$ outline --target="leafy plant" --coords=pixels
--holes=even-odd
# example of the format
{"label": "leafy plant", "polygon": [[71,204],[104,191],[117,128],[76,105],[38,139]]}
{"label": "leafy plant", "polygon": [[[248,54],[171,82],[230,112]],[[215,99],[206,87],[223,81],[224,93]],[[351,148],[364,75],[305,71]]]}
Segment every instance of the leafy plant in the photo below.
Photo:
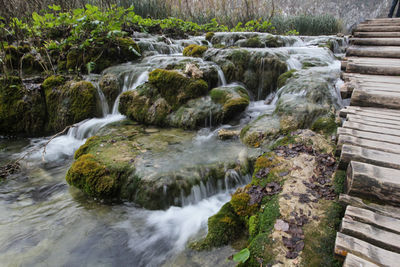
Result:
{"label": "leafy plant", "polygon": [[236,262],[240,263],[244,263],[248,260],[250,256],[250,252],[248,248],[246,248],[242,250],[233,256],[233,260]]}

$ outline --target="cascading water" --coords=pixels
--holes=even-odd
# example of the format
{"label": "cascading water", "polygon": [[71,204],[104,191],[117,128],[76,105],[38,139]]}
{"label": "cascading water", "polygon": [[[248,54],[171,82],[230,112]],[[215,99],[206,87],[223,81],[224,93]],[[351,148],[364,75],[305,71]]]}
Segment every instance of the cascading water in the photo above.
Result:
{"label": "cascading water", "polygon": [[[249,182],[250,177],[239,175],[234,169],[226,168],[225,178],[214,183],[201,183],[193,187],[190,195],[181,197],[182,207],[171,207],[163,211],[151,211],[137,208],[132,204],[106,205],[88,198],[78,190],[67,186],[64,178],[72,159],[73,152],[90,136],[95,134],[106,125],[125,118],[118,111],[119,97],[110,108],[99,90],[103,111],[103,117],[90,119],[79,123],[65,135],[55,138],[47,145],[45,163],[41,161],[42,155],[41,150],[30,157],[24,165],[24,171],[0,186],[0,262],[5,265],[28,266],[91,266],[95,265],[114,266],[162,266],[168,258],[172,259],[181,253],[183,258],[188,257],[183,252],[188,241],[205,233],[207,226],[207,219],[218,211],[230,198],[230,194],[236,187]],[[188,150],[177,157],[160,158],[158,168],[168,169],[206,161],[242,153],[239,146],[233,150],[224,150],[226,143],[219,142],[217,135],[220,129],[239,129],[245,124],[261,115],[273,113],[280,94],[280,90],[265,100],[252,101],[237,124],[205,128],[198,131],[190,146],[182,148]],[[340,67],[325,48],[309,47],[310,39],[303,42],[300,37],[287,37],[292,46],[277,48],[261,48],[257,50],[277,54],[286,61],[290,69],[302,70],[302,62],[317,59],[328,62],[326,66],[321,66],[328,72],[332,69],[338,70]],[[105,73],[117,74],[123,82],[122,91],[133,90],[147,80],[149,71],[155,68],[162,68],[181,62],[185,57],[174,55],[155,55],[144,58],[140,63],[124,64],[107,69]],[[16,157],[20,155],[19,151],[41,146],[49,140],[45,139],[30,139],[31,145],[26,147],[26,140],[19,145],[10,144],[10,150],[2,150],[1,159]],[[173,54],[182,51],[185,41],[173,41],[172,48],[167,48],[168,44],[157,44],[156,38],[152,38],[153,53]],[[204,68],[213,67],[218,74],[219,85],[227,86],[226,80],[220,67],[212,62],[204,62],[198,58],[192,60]],[[226,264],[225,258],[235,252],[229,248],[225,254],[219,252],[203,257],[200,265],[207,266],[216,262],[208,263],[207,259],[221,258],[219,266]],[[97,76],[91,75],[85,78],[92,81],[98,91]],[[168,193],[168,187],[164,185],[164,194]],[[197,36],[192,42],[201,43]],[[232,142],[228,145],[234,147],[237,143]]]}

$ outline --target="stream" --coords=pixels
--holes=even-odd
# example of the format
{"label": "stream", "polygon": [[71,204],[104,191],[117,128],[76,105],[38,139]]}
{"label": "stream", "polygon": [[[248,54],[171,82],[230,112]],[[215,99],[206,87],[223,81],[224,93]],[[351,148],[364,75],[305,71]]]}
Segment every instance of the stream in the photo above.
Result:
{"label": "stream", "polygon": [[[226,185],[219,188],[206,188],[206,185],[193,188],[190,196],[182,201],[183,207],[173,206],[165,210],[152,211],[136,207],[133,203],[106,204],[86,196],[79,190],[69,186],[65,180],[65,175],[73,161],[73,154],[86,140],[108,125],[126,119],[118,112],[119,96],[112,106],[108,105],[97,84],[101,75],[90,75],[84,78],[92,82],[98,89],[104,117],[90,119],[80,122],[66,134],[55,138],[47,145],[44,157],[40,147],[48,141],[50,137],[41,138],[19,139],[0,138],[0,163],[20,157],[28,151],[35,151],[22,160],[22,172],[14,175],[0,185],[0,261],[2,266],[235,266],[225,259],[236,252],[230,247],[224,247],[208,252],[195,252],[185,249],[188,242],[205,235],[207,230],[207,219],[214,214],[230,199],[230,194],[238,187],[246,184],[251,180],[249,175],[241,176],[236,173],[227,173]],[[165,160],[171,168],[177,168],[186,161],[199,161],[216,160],[233,152],[240,153],[242,146],[229,150],[223,150],[224,143],[218,139],[218,129],[240,129],[249,122],[264,114],[273,114],[281,92],[269,94],[266,101],[253,94],[251,103],[245,112],[230,125],[212,125],[212,118],[204,122],[204,128],[199,130],[193,139],[190,149],[195,158],[183,152],[171,160]],[[105,70],[102,75],[110,73],[117,75],[122,82],[121,92],[133,90],[148,80],[148,73],[156,68],[162,68],[185,61],[181,53],[186,43],[201,43],[202,38],[196,37],[183,41],[175,41],[171,44],[160,43],[150,36],[137,36],[148,49],[146,55],[141,61],[114,66]],[[288,42],[287,46],[278,48],[243,48],[255,53],[268,53],[277,55],[285,60],[290,69],[302,69],[302,61],[311,59],[326,63],[315,68],[336,80],[336,85],[331,93],[336,96],[341,82],[339,78],[340,63],[327,48],[318,47],[318,38],[324,37],[308,38],[293,37],[295,41]],[[199,66],[201,70],[213,69],[218,75],[218,85],[229,86],[225,75],[218,64],[198,58],[192,58]],[[262,59],[259,68],[264,68]],[[263,77],[259,81],[262,89]],[[229,184],[231,179],[235,179],[235,183]],[[262,153],[257,150],[253,153]]]}

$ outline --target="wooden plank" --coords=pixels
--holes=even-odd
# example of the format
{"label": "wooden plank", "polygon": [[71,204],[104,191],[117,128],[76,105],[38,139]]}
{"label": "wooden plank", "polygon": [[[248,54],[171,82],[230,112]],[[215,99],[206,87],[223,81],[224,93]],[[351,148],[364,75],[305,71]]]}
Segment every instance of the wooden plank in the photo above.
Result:
{"label": "wooden plank", "polygon": [[345,108],[340,111],[340,115],[341,117],[345,117],[349,114],[372,117],[382,119],[393,121],[400,121],[400,115],[395,113],[391,112],[396,110],[393,109],[389,111],[386,111],[386,109],[381,108],[381,110],[372,110],[364,109],[366,110],[360,109]]}
{"label": "wooden plank", "polygon": [[348,135],[353,136],[359,138],[375,141],[384,142],[391,144],[400,145],[400,138],[399,138],[395,136],[383,134],[379,134],[368,132],[360,131],[358,130],[345,128],[339,127],[337,131],[338,136],[339,135]]}
{"label": "wooden plank", "polygon": [[344,73],[343,75],[344,79],[349,80],[355,80],[361,82],[365,81],[369,81],[383,83],[389,82],[387,83],[393,83],[400,84],[400,77],[398,76],[389,76],[375,75],[371,75],[352,73]]}
{"label": "wooden plank", "polygon": [[362,38],[383,38],[400,37],[400,32],[367,32],[357,31],[357,30],[353,32],[353,36],[355,37]]}
{"label": "wooden plank", "polygon": [[365,260],[350,253],[348,253],[344,262],[343,267],[377,267],[379,266],[369,261]]}
{"label": "wooden plank", "polygon": [[376,246],[392,252],[400,253],[400,236],[397,234],[389,232],[361,222],[355,221],[350,218],[343,218],[340,231],[344,234],[355,237]]}
{"label": "wooden plank", "polygon": [[354,45],[347,48],[346,55],[347,57],[351,56],[364,57],[370,57],[389,58],[400,58],[400,47],[394,46],[383,46],[379,47],[375,46],[364,46]]}
{"label": "wooden plank", "polygon": [[347,121],[345,121],[342,127],[362,131],[375,133],[379,133],[388,135],[392,135],[400,137],[400,130],[384,127],[373,126],[355,122]]}
{"label": "wooden plank", "polygon": [[353,220],[368,224],[384,230],[398,234],[400,234],[400,220],[390,217],[381,215],[369,210],[349,205],[346,209],[345,216],[350,218]]}
{"label": "wooden plank", "polygon": [[[350,163],[347,170],[347,176],[346,193],[349,195],[358,196],[377,199],[386,203],[389,203],[397,206],[400,205],[400,170],[378,166],[377,166],[363,162],[358,162],[355,157]],[[345,147],[343,147],[342,154],[344,153]],[[400,155],[396,154],[399,159]],[[400,164],[398,164],[398,168],[400,168]],[[387,151],[382,153],[388,153]]]}
{"label": "wooden plank", "polygon": [[349,114],[347,116],[347,121],[353,122],[355,123],[359,123],[371,126],[381,127],[400,130],[400,122],[379,119],[371,117],[361,116]]}
{"label": "wooden plank", "polygon": [[362,147],[367,148],[374,149],[382,151],[387,152],[398,154],[400,154],[400,145],[393,144],[385,142],[375,141],[356,137],[349,135],[344,134],[340,134],[338,140],[337,147],[336,152],[337,150],[337,155],[341,155],[340,154],[343,144],[348,144]]}
{"label": "wooden plank", "polygon": [[400,32],[400,26],[383,26],[365,25],[359,25],[356,29],[355,31],[364,32],[381,32],[379,31],[386,32]]}
{"label": "wooden plank", "polygon": [[346,169],[351,161],[356,161],[376,165],[382,167],[384,167],[396,169],[400,169],[400,155],[395,153],[385,152],[378,150],[366,148],[361,147],[352,145],[344,144],[342,148],[339,165],[339,169]]}
{"label": "wooden plank", "polygon": [[350,104],[358,106],[377,107],[396,109],[400,109],[400,93],[389,92],[381,91],[363,90],[358,88],[353,90],[351,97],[351,101]]}
{"label": "wooden plank", "polygon": [[339,197],[339,202],[346,205],[350,205],[364,209],[369,210],[377,214],[398,219],[400,219],[400,208],[388,205],[382,205],[370,202],[367,202],[360,198],[354,196],[350,196],[346,194],[340,194]]}
{"label": "wooden plank", "polygon": [[348,107],[347,105],[346,109],[358,111],[367,112],[371,112],[383,114],[387,114],[395,116],[399,116],[400,115],[400,111],[399,110],[391,109],[380,108],[370,107],[349,106]]}
{"label": "wooden plank", "polygon": [[389,63],[385,65],[380,65],[373,62],[368,63],[356,62],[349,61],[346,68],[346,72],[360,73],[364,74],[368,74],[389,75],[400,75],[400,66],[395,65],[391,65],[391,63]]}
{"label": "wooden plank", "polygon": [[335,253],[339,255],[345,256],[349,253],[353,254],[376,264],[380,266],[397,266],[400,261],[400,254],[383,249],[356,238],[346,235],[342,233],[338,232],[336,237],[335,248]]}

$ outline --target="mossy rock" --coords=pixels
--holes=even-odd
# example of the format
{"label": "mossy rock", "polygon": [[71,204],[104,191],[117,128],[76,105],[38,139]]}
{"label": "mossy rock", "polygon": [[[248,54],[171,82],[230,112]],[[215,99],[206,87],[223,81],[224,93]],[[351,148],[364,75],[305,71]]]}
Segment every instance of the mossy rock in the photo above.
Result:
{"label": "mossy rock", "polygon": [[19,47],[11,46],[7,46],[4,48],[5,56],[5,63],[8,69],[22,70],[23,74],[30,74],[39,73],[43,71],[43,69],[41,65],[34,56],[30,52],[32,48],[28,45],[17,46]]}
{"label": "mossy rock", "polygon": [[44,127],[46,119],[46,110],[44,98],[42,96],[40,90],[36,89],[31,90],[27,90],[24,86],[20,78],[12,76],[7,77],[0,77],[0,134],[9,135],[13,135],[36,136],[44,134]]}
{"label": "mossy rock", "polygon": [[128,38],[118,37],[114,39],[100,38],[95,40],[90,47],[86,49],[76,48],[71,48],[67,55],[66,69],[70,71],[80,71],[82,72],[87,71],[87,64],[93,62],[93,68],[91,71],[95,73],[99,73],[106,68],[113,65],[135,60],[141,57],[139,46],[132,39]]}
{"label": "mossy rock", "polygon": [[84,81],[66,81],[67,79],[62,76],[51,76],[43,82],[42,87],[45,95],[48,117],[48,123],[46,127],[48,132],[55,132],[63,130],[67,126],[79,122],[83,120],[101,115],[100,108],[98,105],[97,96],[97,92],[94,86],[90,82]]}
{"label": "mossy rock", "polygon": [[295,69],[291,69],[293,70],[290,70],[282,74],[278,77],[277,87],[280,88],[284,86],[286,84],[287,80],[293,77],[297,71]]}
{"label": "mossy rock", "polygon": [[229,87],[225,86],[226,87],[220,87],[212,89],[210,92],[211,99],[215,102],[221,104],[223,107],[224,116],[224,120],[226,121],[232,118],[236,115],[244,111],[250,103],[250,99],[248,94],[245,88],[240,86]]}
{"label": "mossy rock", "polygon": [[238,41],[238,45],[241,47],[256,48],[261,48],[265,47],[265,45],[260,39],[258,36],[255,36],[248,39]]}
{"label": "mossy rock", "polygon": [[235,212],[230,202],[228,202],[222,207],[218,213],[208,219],[208,233],[206,237],[202,240],[191,244],[191,247],[198,250],[207,250],[212,248],[230,244],[233,241],[237,239],[243,234],[242,231],[244,226],[244,222],[240,218]]}
{"label": "mossy rock", "polygon": [[210,42],[211,42],[211,41],[215,34],[214,32],[207,32],[205,36],[205,39]]}
{"label": "mossy rock", "polygon": [[195,44],[192,44],[184,48],[183,53],[184,56],[197,57],[202,57],[205,52],[207,51],[208,47],[204,46],[200,46]]}
{"label": "mossy rock", "polygon": [[99,86],[105,97],[111,109],[116,99],[120,93],[121,91],[121,85],[119,80],[117,76],[113,74],[107,74],[103,76],[102,76],[99,82]]}
{"label": "mossy rock", "polygon": [[250,216],[254,214],[258,209],[258,205],[256,204],[251,205],[249,204],[250,200],[250,195],[245,192],[242,192],[240,189],[233,194],[230,202],[232,206],[233,209],[238,216],[243,217]]}
{"label": "mossy rock", "polygon": [[321,117],[315,120],[316,121],[312,124],[311,129],[312,130],[319,133],[328,134],[334,134],[338,126],[337,124],[334,116],[323,116],[325,117]]}

